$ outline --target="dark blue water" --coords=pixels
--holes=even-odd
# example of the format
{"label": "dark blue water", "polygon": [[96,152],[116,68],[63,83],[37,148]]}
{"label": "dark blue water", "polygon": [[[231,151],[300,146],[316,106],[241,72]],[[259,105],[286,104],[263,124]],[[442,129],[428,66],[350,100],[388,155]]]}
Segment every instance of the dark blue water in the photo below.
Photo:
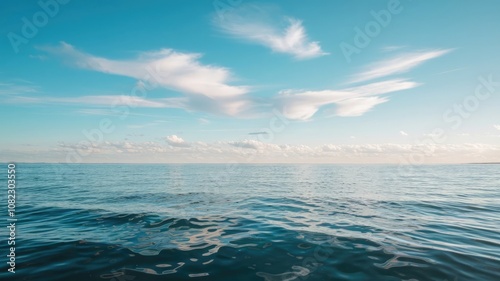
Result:
{"label": "dark blue water", "polygon": [[[298,280],[500,280],[500,165],[445,165],[399,168],[393,165],[112,165],[17,164],[17,261],[15,274],[6,272],[6,265],[0,276],[1,280],[107,280],[111,281],[150,280],[246,280],[287,281]],[[3,257],[8,253],[5,241]],[[4,228],[1,236],[8,236]]]}

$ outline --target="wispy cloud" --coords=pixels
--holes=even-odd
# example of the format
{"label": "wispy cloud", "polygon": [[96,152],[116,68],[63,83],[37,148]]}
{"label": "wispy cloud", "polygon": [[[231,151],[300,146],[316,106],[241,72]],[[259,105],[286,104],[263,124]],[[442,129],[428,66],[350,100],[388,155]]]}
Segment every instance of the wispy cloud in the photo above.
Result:
{"label": "wispy cloud", "polygon": [[456,68],[449,70],[437,73],[437,75],[447,74],[450,73],[466,69],[465,67],[460,67],[462,68]]}
{"label": "wispy cloud", "polygon": [[77,110],[74,112],[80,115],[88,115],[107,116],[117,116],[121,114],[117,112],[113,112],[111,109],[95,108],[87,108],[83,109]]}
{"label": "wispy cloud", "polygon": [[[182,97],[174,98],[146,99],[134,96],[124,95],[94,95],[90,96],[66,97],[36,96],[37,97],[13,96],[5,101],[20,104],[51,104],[68,105],[80,107],[99,107],[97,108],[83,108],[74,112],[83,115],[94,115],[115,116],[119,116],[123,115],[123,109],[120,107],[135,108],[188,108],[187,99]],[[128,112],[127,114],[140,116],[155,117],[165,117],[147,114],[143,114]]]}
{"label": "wispy cloud", "polygon": [[394,79],[378,82],[372,83],[345,89],[345,91],[356,94],[362,96],[367,96],[376,95],[394,92],[404,90],[410,89],[416,87],[420,85],[419,83],[413,81],[402,79]]}
{"label": "wispy cloud", "polygon": [[26,81],[19,81],[15,82],[0,82],[0,95],[16,95],[30,93],[36,93],[38,90],[38,88],[32,84]]}
{"label": "wispy cloud", "polygon": [[354,87],[341,90],[305,91],[282,91],[277,99],[277,106],[282,109],[282,113],[286,118],[298,120],[306,120],[312,118],[322,106],[331,105],[336,105],[333,115],[346,117],[349,116],[359,116],[367,112],[377,105],[388,101],[388,97],[380,97],[380,95],[412,88],[419,85],[414,82],[400,79],[398,80],[391,80]]}
{"label": "wispy cloud", "polygon": [[198,121],[200,124],[205,125],[210,123],[210,120],[203,118],[199,118]]}
{"label": "wispy cloud", "polygon": [[495,129],[500,130],[500,125],[493,125],[493,126]]}
{"label": "wispy cloud", "polygon": [[123,95],[118,95],[114,96],[108,95],[103,96],[87,96],[67,98],[50,98],[46,100],[53,102],[70,103],[84,104],[91,105],[98,105],[109,106],[114,105],[118,106],[141,107],[159,108],[163,107],[167,107],[165,103],[155,101],[147,100],[138,97]]}
{"label": "wispy cloud", "polygon": [[380,49],[384,52],[391,52],[399,50],[405,48],[405,46],[395,45],[390,45],[388,46],[383,47]]}
{"label": "wispy cloud", "polygon": [[47,56],[43,55],[29,55],[29,58],[40,60],[47,60],[48,58]]}
{"label": "wispy cloud", "polygon": [[406,53],[389,59],[377,62],[368,67],[365,71],[355,75],[350,82],[353,83],[361,82],[379,78],[391,75],[405,73],[421,64],[426,61],[432,59],[436,58],[449,53],[453,49],[437,49],[439,50],[423,51],[418,51],[410,53]]}
{"label": "wispy cloud", "polygon": [[360,116],[372,109],[376,105],[387,102],[388,100],[387,98],[375,97],[365,97],[363,98],[352,98],[337,102],[336,114],[337,116],[346,117]]}
{"label": "wispy cloud", "polygon": [[285,25],[273,22],[270,18],[277,18],[270,16],[271,12],[267,7],[251,5],[243,5],[229,12],[222,18],[214,15],[213,22],[219,30],[234,37],[252,42],[269,48],[275,52],[289,54],[298,59],[308,59],[328,54],[321,49],[319,42],[310,40],[301,21],[290,17],[283,17]]}
{"label": "wispy cloud", "polygon": [[406,132],[401,130],[400,133],[400,135],[404,136],[408,136],[408,132],[407,134]]}
{"label": "wispy cloud", "polygon": [[[120,109],[118,109],[107,107],[101,108],[103,107],[96,108],[92,107],[94,108],[86,108],[75,110],[74,113],[81,115],[86,115],[109,116],[123,116],[124,112]],[[165,118],[166,116],[164,115],[146,114],[134,112],[127,112],[128,115],[135,116],[147,117],[158,118]],[[168,116],[168,119],[179,119],[179,117],[172,116]],[[161,121],[155,121],[158,123]]]}
{"label": "wispy cloud", "polygon": [[248,106],[249,101],[242,96],[250,91],[248,86],[234,86],[229,84],[233,74],[226,68],[210,65],[205,65],[199,62],[200,54],[194,53],[184,53],[169,49],[163,49],[159,51],[141,53],[137,58],[126,60],[115,60],[91,55],[78,50],[71,45],[63,42],[56,46],[40,48],[43,50],[54,55],[63,57],[78,67],[115,75],[120,75],[134,78],[139,80],[137,91],[146,91],[148,87],[161,87],[177,91],[185,95],[184,99],[177,99],[173,100],[163,99],[167,103],[175,102],[175,106],[187,109],[198,109],[232,115],[242,111]]}
{"label": "wispy cloud", "polygon": [[169,121],[163,120],[156,120],[151,122],[140,124],[133,124],[127,125],[127,128],[134,129],[141,129],[151,127],[164,125],[165,123],[169,123]]}
{"label": "wispy cloud", "polygon": [[[134,96],[119,95],[115,96],[90,96],[66,98],[44,98],[43,102],[61,102],[92,105],[124,105],[136,107],[179,108],[189,111],[197,111],[234,116],[261,116],[262,108],[269,109],[269,102],[252,100],[246,95],[250,89],[246,86],[234,86],[229,84],[232,75],[227,68],[209,65],[204,65],[199,62],[200,54],[183,53],[168,49],[140,54],[137,58],[128,60],[115,60],[94,56],[80,51],[68,44],[63,43],[42,49],[57,56],[62,56],[78,67],[111,74],[131,77],[137,79],[136,91],[146,91],[151,88],[158,87],[175,90],[183,94],[182,96],[150,99]],[[309,120],[324,106],[335,105],[327,110],[328,115],[345,116],[359,116],[369,111],[374,107],[389,100],[385,94],[417,87],[418,83],[403,79],[394,79],[336,90],[282,90],[273,100],[273,105],[280,109],[286,118],[297,120]],[[409,53],[386,61],[376,63],[357,76],[355,80],[359,82],[405,72],[427,60],[446,54],[452,50],[436,50]],[[273,36],[254,28],[261,28],[274,31],[274,27],[257,22],[250,22],[246,16],[236,11],[236,15],[224,17],[230,23],[222,27],[234,30],[243,30],[258,37],[262,36],[273,42]],[[286,50],[295,52],[303,47],[305,36],[299,36],[300,48],[293,44],[288,46],[294,47]],[[34,102],[33,98],[23,102]],[[235,16],[238,21],[231,21]]]}

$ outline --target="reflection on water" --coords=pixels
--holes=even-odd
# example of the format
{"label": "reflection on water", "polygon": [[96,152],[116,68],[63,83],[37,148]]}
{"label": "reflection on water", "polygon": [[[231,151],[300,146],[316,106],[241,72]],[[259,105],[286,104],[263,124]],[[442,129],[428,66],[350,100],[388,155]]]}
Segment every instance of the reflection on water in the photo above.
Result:
{"label": "reflection on water", "polygon": [[[75,165],[19,164],[18,169],[19,176],[18,279],[23,280],[197,280],[498,280],[498,266],[500,262],[500,236],[498,229],[500,199],[500,166],[482,165],[428,166],[400,170],[396,166],[322,165]],[[1,272],[1,278],[9,276]]]}

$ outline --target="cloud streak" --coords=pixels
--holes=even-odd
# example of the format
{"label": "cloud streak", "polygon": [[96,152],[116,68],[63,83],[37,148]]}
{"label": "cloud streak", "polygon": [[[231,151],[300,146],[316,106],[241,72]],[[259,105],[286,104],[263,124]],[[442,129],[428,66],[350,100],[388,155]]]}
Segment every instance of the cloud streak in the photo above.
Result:
{"label": "cloud streak", "polygon": [[[201,55],[196,53],[184,53],[169,49],[163,49],[158,51],[141,53],[137,58],[126,60],[116,60],[99,57],[85,53],[66,43],[63,42],[56,46],[40,48],[47,52],[64,58],[77,67],[106,73],[134,78],[139,80],[138,86],[132,90],[141,95],[150,88],[161,87],[179,92],[184,95],[184,99],[174,99],[176,107],[187,109],[204,110],[233,115],[245,110],[249,105],[250,101],[243,96],[250,91],[248,86],[236,86],[228,84],[232,78],[232,73],[226,68],[210,65],[205,65],[199,62]],[[165,103],[170,104],[172,100],[164,99]],[[201,108],[200,104],[206,105]]]}
{"label": "cloud streak", "polygon": [[9,82],[5,83],[6,82],[0,82],[0,95],[14,95],[30,93],[34,93],[38,92],[38,90],[35,86],[28,82],[27,82],[22,81],[25,83],[13,83]]}
{"label": "cloud streak", "polygon": [[319,111],[321,107],[329,105],[336,105],[333,115],[345,117],[352,116],[359,116],[369,111],[377,105],[388,101],[388,97],[380,97],[380,95],[412,88],[416,87],[420,84],[411,81],[399,79],[400,80],[391,80],[349,88],[342,90],[304,91],[282,91],[276,100],[277,107],[281,108],[281,112],[286,118],[296,120],[307,120],[313,117]]}
{"label": "cloud streak", "polygon": [[[418,87],[418,83],[405,79],[392,79],[336,90],[281,90],[271,101],[250,99],[247,94],[251,89],[247,86],[236,86],[229,84],[232,76],[228,69],[211,65],[205,65],[199,62],[201,55],[194,53],[183,53],[168,49],[152,52],[144,52],[134,59],[122,60],[115,60],[94,56],[80,51],[64,42],[54,47],[45,47],[44,50],[67,59],[73,64],[81,68],[138,79],[137,85],[132,91],[143,93],[144,97],[136,96],[89,96],[61,99],[48,98],[44,101],[75,103],[94,105],[129,105],[135,107],[179,108],[189,111],[197,111],[241,117],[249,117],[262,116],[263,110],[268,110],[271,105],[280,110],[285,117],[292,120],[309,120],[324,107],[327,106],[327,116],[339,116],[344,117],[361,116],[378,105],[390,101],[386,94]],[[259,40],[264,40],[283,52],[290,52],[296,56],[308,57],[312,54],[319,55],[320,48],[303,48],[315,45],[306,40],[305,32],[300,23],[292,21],[290,29],[284,33],[291,41],[285,44],[277,37],[275,27],[252,19],[256,17],[244,7],[243,12],[237,9],[223,19],[226,23],[220,27],[231,33],[253,36]],[[385,61],[375,63],[366,70],[357,75],[353,81],[364,82],[373,79],[406,72],[426,61],[443,55],[451,51],[449,48],[429,51],[418,51],[407,53]],[[159,98],[152,100],[146,99],[144,94],[149,88],[160,87],[180,92],[183,96]],[[293,36],[290,30],[294,30],[298,33]],[[280,49],[281,43],[288,47]],[[23,102],[33,102],[32,98]]]}
{"label": "cloud streak", "polygon": [[[330,115],[345,117],[361,116],[376,106],[389,100],[387,96],[380,96],[389,93],[410,89],[419,86],[419,84],[410,80],[400,79],[392,79],[339,90],[304,91],[290,90],[281,91],[279,95],[276,99],[276,104],[282,111],[283,115],[287,118],[295,120],[306,120],[310,119],[324,106],[334,105],[335,107],[329,109]],[[375,63],[365,71],[355,76],[351,83],[358,82],[365,82],[373,79],[406,72],[426,61],[444,55],[452,50],[446,50],[422,51],[401,55],[389,60]]]}
{"label": "cloud streak", "polygon": [[301,21],[293,18],[285,17],[286,24],[282,26],[266,19],[270,18],[270,12],[267,8],[248,5],[244,5],[227,13],[223,18],[214,16],[213,21],[214,25],[221,31],[233,37],[264,46],[275,52],[280,53],[288,54],[297,59],[310,59],[328,54],[321,49],[319,42],[310,40]]}
{"label": "cloud streak", "polygon": [[138,97],[122,95],[110,96],[112,95],[106,95],[102,96],[87,96],[68,98],[50,98],[45,100],[50,102],[71,103],[84,104],[91,105],[114,106],[112,105],[118,106],[141,107],[156,108],[167,107],[166,103],[162,102],[147,100]]}
{"label": "cloud streak", "polygon": [[350,82],[353,83],[361,82],[375,79],[391,75],[404,73],[418,66],[426,61],[442,56],[452,51],[452,49],[437,49],[439,50],[423,51],[418,51],[410,53],[403,54],[387,60],[377,62],[373,64],[364,71],[356,75],[352,78]]}

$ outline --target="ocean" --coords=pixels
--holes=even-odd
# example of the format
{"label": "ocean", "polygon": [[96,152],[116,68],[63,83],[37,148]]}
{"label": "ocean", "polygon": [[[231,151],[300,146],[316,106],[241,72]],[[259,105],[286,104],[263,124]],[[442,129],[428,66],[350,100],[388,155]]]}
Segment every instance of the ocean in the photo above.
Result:
{"label": "ocean", "polygon": [[[419,167],[391,165],[320,165],[166,164],[29,164],[17,163],[16,168],[16,216],[15,273],[8,272],[7,228],[2,226],[4,270],[0,274],[0,280],[72,281],[85,280],[129,281],[156,280],[260,280],[265,281],[368,280],[447,280],[500,280],[500,165],[427,165]],[[4,163],[4,223],[7,227],[7,165]]]}

